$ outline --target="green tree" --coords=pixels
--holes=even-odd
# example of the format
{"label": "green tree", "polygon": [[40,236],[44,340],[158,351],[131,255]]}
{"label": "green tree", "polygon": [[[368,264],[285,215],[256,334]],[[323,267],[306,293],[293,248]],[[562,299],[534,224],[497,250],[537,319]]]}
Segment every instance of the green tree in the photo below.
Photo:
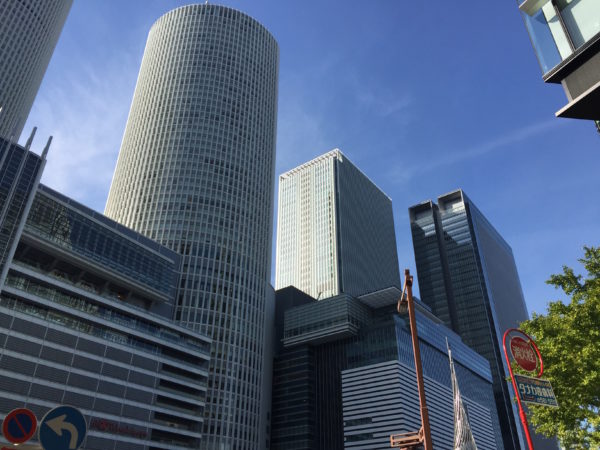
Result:
{"label": "green tree", "polygon": [[580,261],[587,272],[587,276],[576,275],[572,268],[564,266],[562,274],[551,276],[547,283],[563,290],[571,299],[568,304],[558,301],[550,302],[546,315],[533,314],[532,319],[523,323],[520,327],[535,339],[544,360],[544,373],[543,378],[550,379],[560,408],[531,407],[530,421],[537,431],[547,436],[557,436],[566,449],[600,449],[600,247],[584,247],[585,255]]}

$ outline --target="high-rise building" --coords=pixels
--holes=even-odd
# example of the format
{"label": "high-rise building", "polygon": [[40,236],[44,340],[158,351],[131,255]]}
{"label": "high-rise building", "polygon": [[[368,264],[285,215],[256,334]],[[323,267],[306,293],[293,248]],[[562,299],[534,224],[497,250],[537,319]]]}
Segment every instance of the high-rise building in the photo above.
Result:
{"label": "high-rise building", "polygon": [[[408,316],[397,315],[396,303],[401,294],[398,288],[390,288],[354,298],[346,294],[317,301],[292,286],[276,291],[276,325],[278,345],[274,362],[272,442],[273,450],[294,448],[300,450],[384,449],[389,447],[390,435],[420,430],[419,404]],[[465,344],[423,305],[417,303],[417,321],[434,448],[453,448],[453,402],[446,339],[450,343],[457,367],[458,380],[468,409],[470,421],[478,448],[492,450],[503,449],[502,440],[492,387],[492,378],[488,362]]]}
{"label": "high-rise building", "polygon": [[277,234],[276,289],[293,286],[315,298],[322,299],[345,293],[356,296],[391,286],[400,286],[397,252],[391,199],[386,195],[337,149],[335,149],[281,175],[279,181],[279,198]]}
{"label": "high-rise building", "polygon": [[11,194],[3,202],[5,214],[0,220],[3,250],[7,233],[15,244],[2,263],[6,273],[5,282],[0,284],[0,420],[12,409],[27,407],[40,419],[51,409],[62,404],[72,405],[80,409],[86,418],[88,432],[82,448],[93,450],[197,449],[201,443],[204,404],[211,340],[192,330],[173,323],[172,318],[180,274],[180,255],[38,183],[45,159],[8,140],[0,139],[0,190]]}
{"label": "high-rise building", "polygon": [[517,0],[542,70],[544,81],[548,83],[561,83],[567,96],[567,104],[555,113],[559,117],[600,120],[600,19],[600,2],[596,0]]}
{"label": "high-rise building", "polygon": [[270,276],[278,74],[278,45],[266,28],[247,15],[226,7],[204,4],[178,8],[160,17],[150,30],[124,136],[105,211],[108,216],[180,253],[183,257],[182,274],[175,317],[180,323],[207,334],[213,339],[202,449],[258,449],[266,446],[266,423],[268,412],[261,409],[265,359],[266,305],[272,291],[269,284]]}
{"label": "high-rise building", "polygon": [[502,351],[502,338],[505,330],[512,327],[518,327],[521,322],[529,319],[514,258],[511,248],[461,189],[439,197],[437,205],[431,200],[409,208],[409,213],[421,300],[449,327],[459,334],[464,342],[487,359],[491,367],[496,403],[506,449],[522,449],[523,439],[518,414],[512,400],[514,394],[505,380],[508,374]]}
{"label": "high-rise building", "polygon": [[5,137],[16,141],[20,136],[68,14],[74,0],[0,0],[0,137]]}

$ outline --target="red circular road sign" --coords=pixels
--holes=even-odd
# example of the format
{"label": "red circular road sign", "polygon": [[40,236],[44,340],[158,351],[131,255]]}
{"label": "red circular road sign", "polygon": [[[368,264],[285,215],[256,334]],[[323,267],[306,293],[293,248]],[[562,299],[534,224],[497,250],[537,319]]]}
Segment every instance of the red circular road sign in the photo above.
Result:
{"label": "red circular road sign", "polygon": [[37,426],[37,419],[33,412],[28,409],[22,408],[18,408],[8,413],[5,418],[2,425],[2,432],[7,441],[13,444],[20,444],[29,440],[35,433]]}
{"label": "red circular road sign", "polygon": [[514,359],[520,367],[529,372],[535,371],[537,367],[537,357],[536,353],[529,342],[518,336],[513,336],[510,341],[510,347],[511,353]]}

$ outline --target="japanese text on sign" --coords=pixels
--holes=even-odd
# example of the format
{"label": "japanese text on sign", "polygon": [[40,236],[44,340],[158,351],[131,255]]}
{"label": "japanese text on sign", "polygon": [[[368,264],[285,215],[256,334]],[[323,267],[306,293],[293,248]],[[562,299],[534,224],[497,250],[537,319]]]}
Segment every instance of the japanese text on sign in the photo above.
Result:
{"label": "japanese text on sign", "polygon": [[542,379],[529,377],[515,374],[514,376],[519,392],[518,394],[523,402],[540,405],[558,407],[557,401],[549,381]]}

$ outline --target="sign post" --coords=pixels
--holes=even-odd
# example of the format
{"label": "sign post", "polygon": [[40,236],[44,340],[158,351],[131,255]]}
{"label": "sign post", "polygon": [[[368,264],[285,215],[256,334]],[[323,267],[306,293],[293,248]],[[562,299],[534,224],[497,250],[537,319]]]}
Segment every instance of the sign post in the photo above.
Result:
{"label": "sign post", "polygon": [[[539,380],[543,372],[543,361],[540,353],[534,341],[527,334],[520,330],[515,328],[511,328],[505,331],[503,338],[503,348],[510,376],[516,396],[518,405],[519,413],[524,430],[529,450],[534,450],[525,412],[522,405],[520,386],[526,393],[537,392],[537,386],[527,383],[526,379],[550,383],[545,380]],[[510,348],[513,358],[521,368],[528,372],[534,372],[537,368],[539,359],[539,370],[535,378],[518,375],[514,376],[507,350],[506,339],[510,333],[518,333],[522,336],[513,336],[510,340]],[[517,385],[516,377],[521,377],[519,388]],[[528,402],[524,396],[523,400]]]}

